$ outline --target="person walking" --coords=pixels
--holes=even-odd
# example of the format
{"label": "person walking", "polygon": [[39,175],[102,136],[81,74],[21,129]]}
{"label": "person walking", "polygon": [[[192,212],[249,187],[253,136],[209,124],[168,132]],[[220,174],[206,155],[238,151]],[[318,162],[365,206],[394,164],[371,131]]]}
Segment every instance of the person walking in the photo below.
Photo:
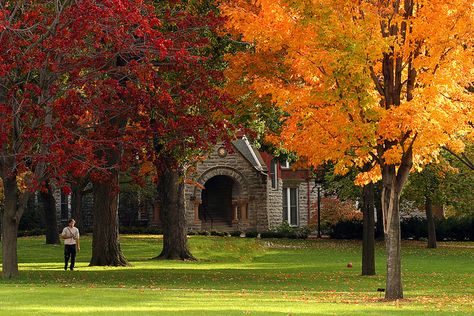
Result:
{"label": "person walking", "polygon": [[75,223],[75,219],[68,219],[68,225],[63,230],[61,234],[61,238],[64,239],[64,259],[65,261],[64,270],[67,270],[68,266],[69,259],[71,259],[70,268],[71,271],[74,270],[76,255],[76,251],[80,251],[80,247],[79,232],[78,228],[74,227]]}

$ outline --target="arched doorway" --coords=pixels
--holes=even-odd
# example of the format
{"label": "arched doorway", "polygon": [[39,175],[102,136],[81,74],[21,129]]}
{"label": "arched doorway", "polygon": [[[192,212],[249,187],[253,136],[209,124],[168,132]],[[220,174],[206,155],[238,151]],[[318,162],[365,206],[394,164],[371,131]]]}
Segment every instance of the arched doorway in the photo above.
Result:
{"label": "arched doorway", "polygon": [[205,189],[201,193],[201,204],[199,210],[199,218],[206,226],[210,225],[211,227],[222,226],[231,226],[233,217],[233,197],[234,181],[231,177],[223,175],[218,175],[209,179],[204,185]]}

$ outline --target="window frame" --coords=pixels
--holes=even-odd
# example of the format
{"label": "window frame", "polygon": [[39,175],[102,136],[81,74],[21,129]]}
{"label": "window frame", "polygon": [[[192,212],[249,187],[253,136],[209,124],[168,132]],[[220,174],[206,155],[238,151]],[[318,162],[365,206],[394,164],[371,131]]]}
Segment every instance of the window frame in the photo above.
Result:
{"label": "window frame", "polygon": [[270,163],[270,171],[271,185],[272,189],[277,190],[278,190],[279,186],[278,185],[278,163],[276,159],[272,159]]}
{"label": "window frame", "polygon": [[284,169],[290,169],[291,167],[291,165],[289,161],[287,160],[285,160],[284,163],[281,163],[281,168]]}
{"label": "window frame", "polygon": [[[299,227],[299,189],[296,187],[284,187],[282,191],[282,217],[283,221],[287,221],[288,225],[292,227]],[[294,209],[296,217],[296,223],[292,223],[291,221],[292,209]],[[294,202],[296,202],[292,205],[291,197],[292,195],[291,193],[293,189],[295,193],[295,198]],[[284,203],[286,199],[286,205],[284,205],[285,203]],[[286,209],[286,213],[285,215],[285,211]]]}

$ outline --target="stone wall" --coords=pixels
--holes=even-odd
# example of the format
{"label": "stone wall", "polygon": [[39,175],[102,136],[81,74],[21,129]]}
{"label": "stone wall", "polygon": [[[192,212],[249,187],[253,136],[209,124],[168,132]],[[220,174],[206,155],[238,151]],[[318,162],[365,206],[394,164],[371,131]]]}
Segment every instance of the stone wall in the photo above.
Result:
{"label": "stone wall", "polygon": [[[302,227],[307,226],[309,222],[308,215],[314,214],[317,210],[315,209],[315,205],[317,205],[317,190],[314,186],[313,182],[309,182],[305,181],[300,183],[298,187],[299,193],[299,226]],[[307,211],[309,206],[309,212]],[[309,191],[309,196],[308,194]]]}
{"label": "stone wall", "polygon": [[278,179],[278,186],[276,189],[272,188],[271,183],[270,177],[267,181],[267,193],[269,202],[268,203],[268,208],[267,210],[269,218],[269,229],[273,229],[282,224],[283,218],[282,192],[283,188],[283,182],[281,178]]}

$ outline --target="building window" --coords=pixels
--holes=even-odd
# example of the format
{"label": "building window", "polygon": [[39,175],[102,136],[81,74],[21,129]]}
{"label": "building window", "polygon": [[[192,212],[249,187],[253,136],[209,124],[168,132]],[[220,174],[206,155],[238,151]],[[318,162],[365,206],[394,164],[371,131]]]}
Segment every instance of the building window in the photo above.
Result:
{"label": "building window", "polygon": [[298,226],[298,188],[283,188],[283,221],[287,221],[290,226]]}
{"label": "building window", "polygon": [[271,184],[273,189],[278,189],[278,182],[277,161],[274,159],[272,159],[270,164],[270,168]]}
{"label": "building window", "polygon": [[284,169],[289,169],[290,167],[290,162],[287,160],[285,160],[285,161],[281,163],[281,168]]}

